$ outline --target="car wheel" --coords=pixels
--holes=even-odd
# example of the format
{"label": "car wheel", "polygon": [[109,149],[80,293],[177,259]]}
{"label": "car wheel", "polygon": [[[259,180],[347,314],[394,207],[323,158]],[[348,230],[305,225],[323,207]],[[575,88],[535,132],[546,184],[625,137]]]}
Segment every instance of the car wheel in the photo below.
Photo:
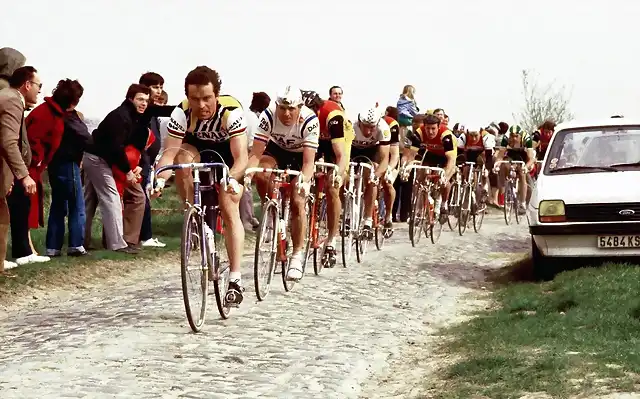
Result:
{"label": "car wheel", "polygon": [[531,251],[533,267],[533,273],[535,278],[540,280],[547,281],[553,280],[557,271],[554,266],[557,262],[552,258],[544,256],[537,246],[533,236],[531,236],[531,241],[532,251]]}

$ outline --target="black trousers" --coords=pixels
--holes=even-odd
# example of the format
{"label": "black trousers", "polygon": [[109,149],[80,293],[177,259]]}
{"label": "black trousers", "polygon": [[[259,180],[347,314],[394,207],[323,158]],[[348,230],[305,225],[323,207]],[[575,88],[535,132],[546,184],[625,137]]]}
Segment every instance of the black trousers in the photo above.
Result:
{"label": "black trousers", "polygon": [[29,217],[31,201],[25,191],[21,181],[15,180],[11,194],[7,198],[7,202],[9,209],[11,234],[12,258],[19,258],[31,255],[32,251],[29,242]]}
{"label": "black trousers", "polygon": [[394,185],[396,192],[396,197],[393,206],[393,216],[398,215],[399,210],[399,218],[401,222],[406,222],[409,216],[411,208],[411,197],[413,181],[413,175],[412,173],[407,182],[403,182],[399,177],[395,180]]}

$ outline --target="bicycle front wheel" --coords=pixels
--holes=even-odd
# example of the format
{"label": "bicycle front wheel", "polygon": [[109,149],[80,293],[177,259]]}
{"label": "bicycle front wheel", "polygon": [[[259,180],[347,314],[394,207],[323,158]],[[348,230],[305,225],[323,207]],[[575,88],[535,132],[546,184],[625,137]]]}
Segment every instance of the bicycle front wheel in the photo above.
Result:
{"label": "bicycle front wheel", "polygon": [[[429,236],[433,244],[436,244],[438,242],[441,235],[444,223],[443,217],[440,213],[441,209],[430,208],[428,221],[429,223],[425,227],[425,231],[428,227],[429,231]],[[440,195],[439,191],[435,191],[434,194],[436,195]]]}
{"label": "bicycle front wheel", "polygon": [[254,284],[256,295],[259,301],[263,301],[270,292],[270,284],[274,274],[277,254],[277,218],[278,210],[276,205],[272,202],[268,202],[263,210],[262,220],[260,224],[257,238],[254,257]]}
{"label": "bicycle front wheel", "polygon": [[511,184],[508,180],[505,184],[504,199],[504,205],[503,210],[505,223],[508,225],[511,223],[513,213],[514,201]]}
{"label": "bicycle front wheel", "polygon": [[422,235],[422,230],[424,222],[425,217],[424,212],[425,207],[423,202],[424,198],[422,193],[418,192],[414,200],[409,221],[409,234],[411,243],[413,247],[416,247],[420,240]]}
{"label": "bicycle front wheel", "polygon": [[[195,332],[199,332],[205,321],[209,286],[208,271],[208,263],[202,218],[195,207],[191,207],[185,211],[181,240],[181,274],[183,298],[188,322],[191,328]],[[200,261],[190,264],[192,254],[200,253]]]}
{"label": "bicycle front wheel", "polygon": [[352,221],[353,215],[352,211],[353,203],[352,195],[346,194],[341,221],[340,234],[341,232],[341,247],[343,267],[347,267],[349,261],[351,260],[355,243],[353,238],[352,229]]}
{"label": "bicycle front wheel", "polygon": [[213,230],[215,239],[215,248],[210,248],[213,253],[214,277],[214,290],[217,307],[220,315],[224,320],[229,317],[231,307],[229,302],[225,297],[229,287],[229,281],[230,265],[226,249],[225,239],[223,234],[224,226],[219,208],[214,211],[214,218],[216,225]]}
{"label": "bicycle front wheel", "polygon": [[475,199],[472,204],[472,213],[474,230],[477,234],[480,231],[486,211],[486,202],[484,193],[482,189],[479,189],[480,194],[475,196],[474,195]]}
{"label": "bicycle front wheel", "polygon": [[313,256],[314,274],[319,275],[324,266],[325,256],[325,243],[328,237],[327,214],[327,199],[326,195],[323,195],[318,204],[315,220],[317,227],[317,244],[314,248]]}
{"label": "bicycle front wheel", "polygon": [[458,231],[460,236],[463,236],[467,228],[468,221],[469,217],[469,210],[471,207],[471,186],[469,185],[463,189],[463,193],[460,208],[460,214],[458,220]]}
{"label": "bicycle front wheel", "polygon": [[461,201],[460,197],[461,195],[460,184],[457,183],[452,185],[448,200],[448,206],[449,212],[447,220],[448,226],[453,232],[460,222],[459,219],[463,201]]}

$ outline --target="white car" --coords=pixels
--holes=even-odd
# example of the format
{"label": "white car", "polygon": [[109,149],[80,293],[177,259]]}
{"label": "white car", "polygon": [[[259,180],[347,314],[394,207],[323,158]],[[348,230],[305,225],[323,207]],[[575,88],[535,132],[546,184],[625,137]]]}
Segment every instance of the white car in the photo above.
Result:
{"label": "white car", "polygon": [[557,268],[559,259],[569,257],[607,257],[640,256],[640,173],[640,121],[619,117],[584,123],[574,121],[559,125],[551,141],[529,203],[527,213],[532,241],[532,256],[536,275],[545,278],[552,278]]}

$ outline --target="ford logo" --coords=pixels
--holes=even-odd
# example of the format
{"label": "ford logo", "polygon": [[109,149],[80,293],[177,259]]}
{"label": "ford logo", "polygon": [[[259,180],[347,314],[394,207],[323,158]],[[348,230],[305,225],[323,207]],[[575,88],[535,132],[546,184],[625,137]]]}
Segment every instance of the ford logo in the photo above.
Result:
{"label": "ford logo", "polygon": [[623,216],[627,216],[634,215],[635,213],[635,211],[630,209],[622,209],[624,210],[620,210],[618,213]]}

